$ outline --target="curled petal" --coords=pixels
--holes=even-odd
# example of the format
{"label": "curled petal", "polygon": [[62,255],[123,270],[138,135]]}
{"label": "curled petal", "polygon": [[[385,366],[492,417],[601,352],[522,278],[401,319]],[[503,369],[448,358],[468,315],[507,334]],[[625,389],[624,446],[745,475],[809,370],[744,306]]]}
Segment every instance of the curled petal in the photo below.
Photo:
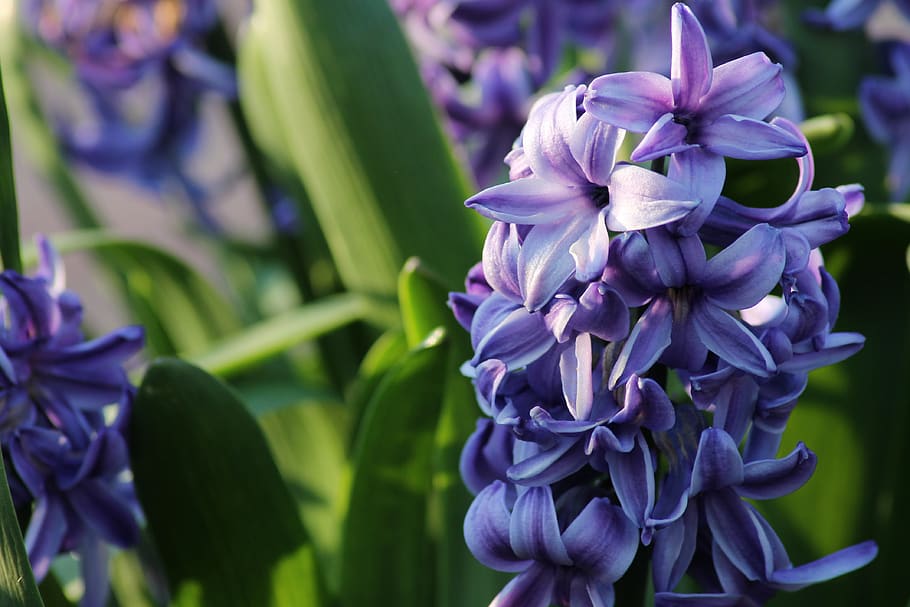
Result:
{"label": "curled petal", "polygon": [[534,174],[543,180],[570,185],[585,183],[586,179],[584,173],[572,154],[569,144],[577,121],[576,107],[579,95],[585,90],[584,86],[574,87],[569,86],[562,92],[544,96],[532,107],[527,123],[522,132],[523,147]]}
{"label": "curled petal", "polygon": [[754,499],[773,499],[787,495],[798,489],[806,483],[814,472],[817,462],[816,455],[801,442],[786,458],[778,459],[753,461],[745,465],[742,484],[737,488],[737,492],[743,497]]}
{"label": "curled petal", "polygon": [[565,350],[562,354],[560,360],[560,372],[563,379],[563,387],[564,397],[569,410],[576,420],[587,420],[590,415],[594,399],[594,394],[592,370],[592,352],[590,334],[582,333],[576,337],[574,346]]}
{"label": "curled petal", "polygon": [[737,570],[750,580],[759,580],[764,577],[765,563],[765,553],[763,552],[760,526],[755,519],[749,506],[739,498],[732,489],[728,488],[704,496],[703,500],[708,525],[719,547]]}
{"label": "curled petal", "polygon": [[807,153],[807,148],[801,140],[782,128],[751,118],[728,114],[719,117],[699,131],[698,142],[711,152],[733,158],[752,160],[760,160],[802,156]]}
{"label": "curled petal", "polygon": [[589,232],[592,216],[585,214],[574,217],[565,224],[556,224],[535,226],[524,240],[518,266],[520,284],[525,306],[529,310],[534,312],[546,305],[561,286],[576,272],[576,262],[569,252],[573,244]]}
{"label": "curled petal", "polygon": [[769,574],[769,582],[777,587],[790,591],[797,590],[811,584],[822,582],[856,570],[868,564],[876,557],[878,550],[876,543],[872,541],[868,541],[846,548],[817,560],[797,567],[777,570]]}
{"label": "curled petal", "polygon": [[35,509],[32,514],[24,539],[29,558],[36,580],[42,580],[47,573],[53,558],[57,555],[67,529],[65,509],[60,496],[55,493],[48,493],[37,500]]}
{"label": "curled petal", "polygon": [[625,514],[639,528],[643,529],[653,509],[655,498],[654,466],[651,451],[642,434],[638,432],[633,449],[628,454],[607,449],[605,453],[613,486]]}

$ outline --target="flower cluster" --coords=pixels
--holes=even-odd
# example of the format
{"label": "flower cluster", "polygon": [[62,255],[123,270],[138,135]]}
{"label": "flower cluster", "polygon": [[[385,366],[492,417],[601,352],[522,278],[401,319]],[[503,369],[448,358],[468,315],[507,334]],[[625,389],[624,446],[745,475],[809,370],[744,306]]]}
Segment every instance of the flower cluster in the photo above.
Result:
{"label": "flower cluster", "polygon": [[214,229],[216,224],[205,206],[210,194],[190,173],[186,163],[198,140],[201,100],[206,92],[215,92],[230,98],[237,94],[233,70],[215,61],[193,46],[215,24],[216,14],[214,0],[90,0],[75,2],[60,0],[27,0],[23,14],[29,26],[43,42],[65,54],[73,66],[90,108],[91,119],[75,128],[61,121],[58,128],[63,148],[72,159],[101,172],[124,177],[157,194],[176,193],[187,200],[203,225]]}
{"label": "flower cluster", "polygon": [[64,289],[63,269],[47,242],[40,240],[41,268],[29,278],[8,270],[0,274],[2,325],[0,329],[0,444],[14,506],[28,521],[24,542],[37,580],[44,578],[55,555],[73,551],[79,554],[85,586],[82,607],[103,607],[108,596],[106,543],[125,548],[138,542],[140,512],[132,486],[124,432],[133,391],[122,365],[143,346],[144,334],[140,326],[127,327],[87,342],[81,332],[82,308],[77,295]]}
{"label": "flower cluster", "polygon": [[[500,172],[499,159],[508,151],[526,121],[533,97],[550,83],[583,80],[596,73],[622,69],[651,69],[666,73],[666,47],[661,44],[667,24],[660,0],[638,0],[631,2],[605,0],[391,0],[419,57],[429,90],[447,118],[449,129],[466,150],[476,181],[483,186],[492,182]],[[694,1],[693,10],[700,16],[716,56],[723,60],[762,50],[791,68],[795,67],[795,52],[768,23],[774,20],[776,0],[754,0],[749,2],[715,1]],[[795,118],[801,116],[799,98],[791,95],[788,106],[778,113]],[[566,74],[565,56],[574,57]],[[641,35],[628,36],[633,31]]]}
{"label": "flower cluster", "polygon": [[[474,355],[462,369],[472,379],[483,417],[462,452],[461,471],[467,487],[477,495],[465,519],[465,539],[475,557],[490,568],[519,573],[493,601],[499,607],[614,605],[614,585],[649,545],[657,605],[761,605],[780,589],[790,591],[858,569],[875,557],[877,546],[869,541],[794,567],[776,533],[749,500],[774,499],[800,488],[814,472],[817,457],[802,443],[778,460],[783,431],[812,370],[847,358],[864,345],[861,334],[833,332],[839,305],[838,285],[825,270],[818,248],[848,231],[848,216],[863,204],[859,185],[812,190],[813,160],[806,140],[794,124],[782,118],[765,121],[785,99],[781,68],[760,51],[715,67],[703,28],[691,10],[680,2],[671,9],[671,77],[645,72],[613,73],[541,98],[534,106],[517,145],[507,157],[511,181],[480,192],[465,203],[493,221],[480,263],[469,272],[466,292],[452,294],[449,302],[459,322],[470,332]],[[726,159],[796,158],[801,174],[793,195],[777,207],[750,208],[723,195]],[[701,595],[674,592],[685,574],[700,584]],[[634,146],[623,145],[630,133],[642,133]],[[630,163],[619,159],[631,147]]]}

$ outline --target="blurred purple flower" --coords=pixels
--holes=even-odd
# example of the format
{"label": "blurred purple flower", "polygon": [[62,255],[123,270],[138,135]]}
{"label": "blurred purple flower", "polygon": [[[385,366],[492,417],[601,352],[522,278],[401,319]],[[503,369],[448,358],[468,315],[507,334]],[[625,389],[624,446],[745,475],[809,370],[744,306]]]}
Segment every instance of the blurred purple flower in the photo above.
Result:
{"label": "blurred purple flower", "polygon": [[[80,554],[85,585],[83,607],[101,607],[107,594],[107,556],[102,543],[128,547],[139,541],[139,509],[129,477],[128,449],[123,436],[133,391],[122,365],[143,346],[144,334],[140,326],[127,327],[87,342],[81,333],[82,308],[76,295],[64,289],[63,270],[48,242],[40,239],[41,266],[33,278],[7,270],[0,275],[4,323],[0,329],[0,402],[6,405],[0,421],[0,440],[16,507],[31,512],[25,535],[26,547],[37,579],[44,578],[55,555],[73,550]],[[116,417],[111,422],[105,412],[112,406],[117,407]]]}

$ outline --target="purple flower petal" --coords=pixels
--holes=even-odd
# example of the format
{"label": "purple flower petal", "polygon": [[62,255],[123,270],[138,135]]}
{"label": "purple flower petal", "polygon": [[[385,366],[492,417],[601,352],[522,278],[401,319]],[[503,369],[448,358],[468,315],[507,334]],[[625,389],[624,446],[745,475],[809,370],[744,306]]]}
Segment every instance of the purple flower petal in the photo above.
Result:
{"label": "purple flower petal", "polygon": [[761,460],[747,463],[744,468],[744,474],[743,481],[736,491],[743,497],[754,499],[774,499],[792,493],[804,485],[812,475],[816,467],[817,461],[816,455],[801,442],[787,457],[781,459]]}
{"label": "purple flower petal", "polygon": [[613,607],[615,603],[615,592],[612,584],[600,583],[579,575],[573,576],[570,588],[570,604],[573,607]]}
{"label": "purple flower petal", "polygon": [[561,221],[574,214],[592,212],[594,208],[585,191],[569,185],[545,180],[538,176],[532,176],[487,188],[466,201],[465,205],[488,218],[509,223],[528,225],[548,224]]}
{"label": "purple flower petal", "polygon": [[515,504],[510,521],[509,530],[510,544],[519,558],[531,559],[558,565],[573,565],[572,560],[561,537],[551,490],[549,487],[531,487],[520,496]]}
{"label": "purple flower petal", "polygon": [[728,434],[722,430],[714,428],[709,428],[704,430],[700,438],[698,449],[695,459],[689,495],[693,496],[707,492],[713,492],[728,487],[738,486],[743,480],[743,463],[736,445]]}
{"label": "purple flower petal", "polygon": [[485,326],[483,313],[488,308],[487,303],[494,302],[495,294],[479,306],[472,329],[472,334],[478,332],[483,336],[475,347],[475,354],[471,362],[474,367],[487,360],[494,359],[501,361],[511,370],[523,367],[543,355],[555,342],[553,335],[548,331],[544,323],[543,315],[530,313],[526,309],[513,304],[511,311],[496,317],[497,322],[489,327],[488,331],[478,331],[478,327]]}
{"label": "purple flower petal", "polygon": [[106,541],[122,548],[127,548],[137,544],[139,537],[139,527],[130,505],[119,496],[104,482],[94,479],[87,479],[67,493],[69,503],[87,525]]}
{"label": "purple flower petal", "polygon": [[640,528],[644,528],[653,508],[655,498],[654,465],[650,448],[647,444],[643,434],[639,432],[636,436],[635,445],[629,453],[621,453],[610,450],[605,451],[605,457],[608,464],[612,483],[625,515]]}
{"label": "purple flower petal", "polygon": [[507,475],[510,480],[521,485],[534,486],[549,485],[565,478],[581,469],[587,462],[583,442],[576,437],[568,437],[559,439],[552,447],[545,449],[518,461],[508,469]]}
{"label": "purple flower petal", "polygon": [[778,107],[784,99],[785,91],[784,83],[781,76],[782,66],[774,63],[762,52],[757,52],[723,64],[714,69],[712,87],[701,100],[699,111],[705,121],[727,114],[732,114],[761,121]]}
{"label": "purple flower petal", "polygon": [[482,259],[484,277],[488,284],[494,289],[514,300],[521,300],[520,289],[518,282],[518,259],[520,248],[516,226],[501,222],[494,222],[489,231],[485,240]]}
{"label": "purple flower petal", "polygon": [[469,508],[464,521],[464,535],[467,546],[476,559],[486,566],[498,571],[507,571],[511,572],[525,570],[533,561],[524,560],[515,555],[510,543],[509,534],[510,514],[506,502],[507,487],[504,482],[496,481],[478,494]]}
{"label": "purple flower petal", "polygon": [[36,580],[42,580],[48,572],[51,562],[58,552],[67,529],[66,516],[64,505],[59,495],[55,493],[48,493],[36,500],[36,505],[31,517],[24,539],[29,558]]}
{"label": "purple flower petal", "polygon": [[706,495],[702,498],[708,525],[718,546],[737,569],[750,580],[764,579],[765,557],[762,549],[759,526],[752,514],[749,506],[739,498],[733,489],[727,488]]}
{"label": "purple flower petal", "polygon": [[580,166],[589,182],[603,186],[607,185],[614,166],[616,157],[625,137],[625,131],[599,120],[590,114],[584,114],[578,121],[570,142],[571,151],[576,161]]}
{"label": "purple flower petal", "polygon": [[466,441],[461,454],[459,464],[460,475],[468,489],[475,495],[497,480],[504,481],[506,477],[506,469],[511,462],[512,450],[514,443],[514,435],[508,427],[498,425],[488,418],[477,419],[476,429]]}
{"label": "purple flower petal", "polygon": [[706,347],[732,366],[760,377],[767,377],[777,369],[769,352],[756,336],[752,333],[738,320],[714,306],[703,302],[693,308],[689,316],[695,328],[697,336]]}
{"label": "purple flower petal", "polygon": [[84,587],[84,593],[80,601],[80,607],[105,607],[110,593],[109,576],[109,562],[110,556],[104,543],[97,536],[85,532],[79,546],[78,551]]}
{"label": "purple flower petal", "polygon": [[543,180],[569,185],[583,184],[587,181],[581,168],[573,156],[569,144],[576,126],[577,118],[576,108],[579,96],[584,90],[584,86],[566,88],[563,92],[546,95],[536,102],[532,108],[527,122],[522,133],[523,148],[534,174]]}
{"label": "purple flower petal", "polygon": [[547,304],[556,292],[575,272],[576,262],[569,252],[570,247],[589,230],[592,217],[586,214],[573,216],[566,224],[541,225],[533,227],[524,240],[518,266],[519,278],[525,306],[528,310],[535,312]]}
{"label": "purple flower petal", "polygon": [[799,139],[780,127],[751,118],[728,114],[719,117],[709,124],[702,127],[698,136],[698,142],[711,152],[733,158],[752,160],[760,160],[801,156],[807,154],[807,148]]}
{"label": "purple flower petal", "polygon": [[713,63],[705,34],[698,20],[689,8],[682,3],[678,2],[672,6],[671,21],[671,42],[672,46],[671,63],[671,79],[672,95],[676,109],[683,112],[688,112],[696,109],[699,101],[711,88]]}
{"label": "purple flower petal", "polygon": [[491,602],[490,607],[548,607],[551,603],[551,599],[555,590],[556,580],[556,568],[542,563],[535,563],[527,570],[514,578],[505,587]]}
{"label": "purple flower petal", "polygon": [[620,164],[614,169],[609,186],[610,202],[608,206],[607,225],[611,230],[622,231],[645,229],[663,225],[684,217],[700,203],[693,198],[687,187],[660,174],[634,165]]}
{"label": "purple flower petal", "polygon": [[786,259],[786,252],[780,231],[765,224],[759,224],[751,229],[729,246],[707,261],[701,283],[707,301],[727,310],[735,310],[749,308],[755,305],[773,289],[781,277]]}
{"label": "purple flower petal", "polygon": [[698,146],[672,156],[667,176],[672,180],[686,185],[690,188],[693,197],[700,201],[698,207],[683,219],[677,227],[677,232],[685,236],[694,234],[699,230],[714,208],[722,190],[725,181],[726,167],[723,157],[706,151]]}
{"label": "purple flower petal", "polygon": [[570,412],[576,420],[588,420],[593,406],[594,394],[592,370],[592,352],[590,334],[582,333],[575,338],[574,347],[567,348],[562,354],[560,360],[560,372],[563,379],[563,389],[565,401]]}
{"label": "purple flower petal", "polygon": [[638,530],[619,508],[613,505],[605,498],[596,498],[591,500],[564,532],[563,539],[569,554],[576,568],[584,572],[588,578],[601,584],[611,584],[616,581],[627,571],[635,556],[638,546]]}
{"label": "purple flower petal", "polygon": [[668,113],[661,116],[647,132],[630,157],[633,162],[644,162],[690,149],[697,148],[698,144],[687,142],[688,130],[686,126],[676,121],[673,113]]}
{"label": "purple flower petal", "polygon": [[569,251],[575,261],[576,268],[575,273],[575,279],[584,282],[592,281],[601,276],[607,261],[609,248],[609,235],[606,225],[607,208],[604,208],[594,217],[586,231],[582,233],[574,243],[570,246]]}
{"label": "purple flower petal", "polygon": [[673,324],[673,307],[667,298],[655,298],[636,324],[623,347],[610,375],[608,386],[611,390],[625,382],[634,374],[643,374],[651,367],[670,344]]}
{"label": "purple flower petal", "polygon": [[652,560],[653,577],[655,590],[659,593],[669,591],[676,587],[688,568],[696,549],[696,542],[698,527],[698,510],[693,503],[693,508],[688,508],[681,517],[663,529],[659,529],[654,532]]}
{"label": "purple flower petal", "polygon": [[829,580],[867,565],[877,556],[878,548],[874,541],[867,541],[841,550],[817,560],[794,568],[776,570],[769,575],[769,581],[776,586],[789,591],[797,590],[808,585]]}
{"label": "purple flower petal", "polygon": [[670,80],[663,76],[648,72],[627,72],[600,76],[592,81],[585,95],[584,108],[596,118],[612,125],[634,132],[646,132],[662,115],[673,111],[673,104]]}

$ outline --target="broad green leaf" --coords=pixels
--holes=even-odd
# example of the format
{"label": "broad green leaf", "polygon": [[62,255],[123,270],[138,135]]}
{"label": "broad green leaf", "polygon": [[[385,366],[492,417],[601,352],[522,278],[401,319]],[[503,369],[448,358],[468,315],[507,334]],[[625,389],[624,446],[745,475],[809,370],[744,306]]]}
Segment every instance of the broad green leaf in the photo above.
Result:
{"label": "broad green leaf", "polygon": [[319,337],[347,324],[360,320],[367,320],[384,324],[395,324],[395,310],[393,306],[364,295],[349,293],[326,297],[318,301],[306,304],[295,310],[265,320],[244,329],[240,332],[217,343],[209,350],[194,357],[193,362],[211,373],[221,376],[227,376],[252,366],[301,342]]}
{"label": "broad green leaf", "polygon": [[904,254],[910,241],[910,223],[882,213],[854,218],[850,232],[825,250],[827,265],[834,273],[841,288],[841,310],[836,330],[864,333],[867,343],[860,353],[836,366],[820,369],[810,375],[808,389],[793,412],[781,447],[788,452],[801,440],[818,455],[818,469],[809,484],[788,497],[760,504],[783,539],[794,564],[801,564],[868,538],[877,541],[881,552],[873,563],[858,572],[773,600],[771,606],[820,605],[842,607],[858,605],[904,605],[910,596],[905,580],[906,547],[910,541],[910,524],[903,507],[910,499],[907,471],[910,466],[910,443],[906,436],[910,423],[910,385],[906,379],[910,363],[910,276]]}
{"label": "broad green leaf", "polygon": [[345,449],[344,408],[337,405],[321,405],[313,403],[301,403],[268,411],[258,418],[271,450],[275,461],[297,504],[299,515],[315,547],[321,567],[329,581],[329,587],[335,594],[338,590],[338,563],[342,528],[341,500],[346,491],[347,463]]}
{"label": "broad green leaf", "polygon": [[356,436],[365,411],[375,392],[386,373],[399,362],[406,354],[408,350],[407,342],[402,329],[396,328],[385,333],[374,342],[361,362],[355,380],[348,391],[346,401],[349,405],[351,410],[352,424],[351,432],[352,436]]}
{"label": "broad green leaf", "polygon": [[25,549],[22,536],[16,516],[6,479],[5,466],[0,456],[0,605],[12,607],[42,607],[43,604],[35,582]]}
{"label": "broad green leaf", "polygon": [[359,430],[352,458],[352,479],[343,539],[341,583],[341,604],[345,607],[357,607],[394,605],[400,607],[433,605],[435,600],[434,577],[434,544],[428,533],[428,501],[432,487],[435,434],[442,401],[442,383],[440,379],[444,371],[449,349],[438,330],[420,347],[411,352],[385,376],[370,402]]}
{"label": "broad green leaf", "polygon": [[13,166],[9,121],[3,86],[2,74],[0,74],[0,256],[4,268],[22,272],[20,251],[18,211]]}
{"label": "broad green leaf", "polygon": [[813,153],[818,154],[829,154],[843,149],[854,135],[854,122],[848,114],[842,113],[815,116],[804,121],[800,124],[800,128],[810,143]]}
{"label": "broad green leaf", "polygon": [[[457,286],[481,249],[484,222],[462,207],[468,188],[446,143],[397,22],[385,0],[274,0],[257,2],[253,27],[258,33],[244,42],[261,45],[254,61],[241,65],[242,69],[265,71],[265,75],[241,73],[241,82],[257,83],[241,93],[256,112],[270,104],[255,97],[268,96],[275,110],[274,121],[285,135],[291,162],[306,189],[345,286],[353,290],[393,294],[399,269],[406,258],[417,254],[440,272],[450,286]],[[278,138],[273,127],[271,140]]]}
{"label": "broad green leaf", "polygon": [[231,390],[199,369],[176,359],[162,359],[151,365],[137,394],[130,430],[133,468],[137,493],[148,521],[148,527],[169,578],[174,606],[320,606],[321,592],[313,546],[297,515],[295,504],[283,481],[255,420]]}

